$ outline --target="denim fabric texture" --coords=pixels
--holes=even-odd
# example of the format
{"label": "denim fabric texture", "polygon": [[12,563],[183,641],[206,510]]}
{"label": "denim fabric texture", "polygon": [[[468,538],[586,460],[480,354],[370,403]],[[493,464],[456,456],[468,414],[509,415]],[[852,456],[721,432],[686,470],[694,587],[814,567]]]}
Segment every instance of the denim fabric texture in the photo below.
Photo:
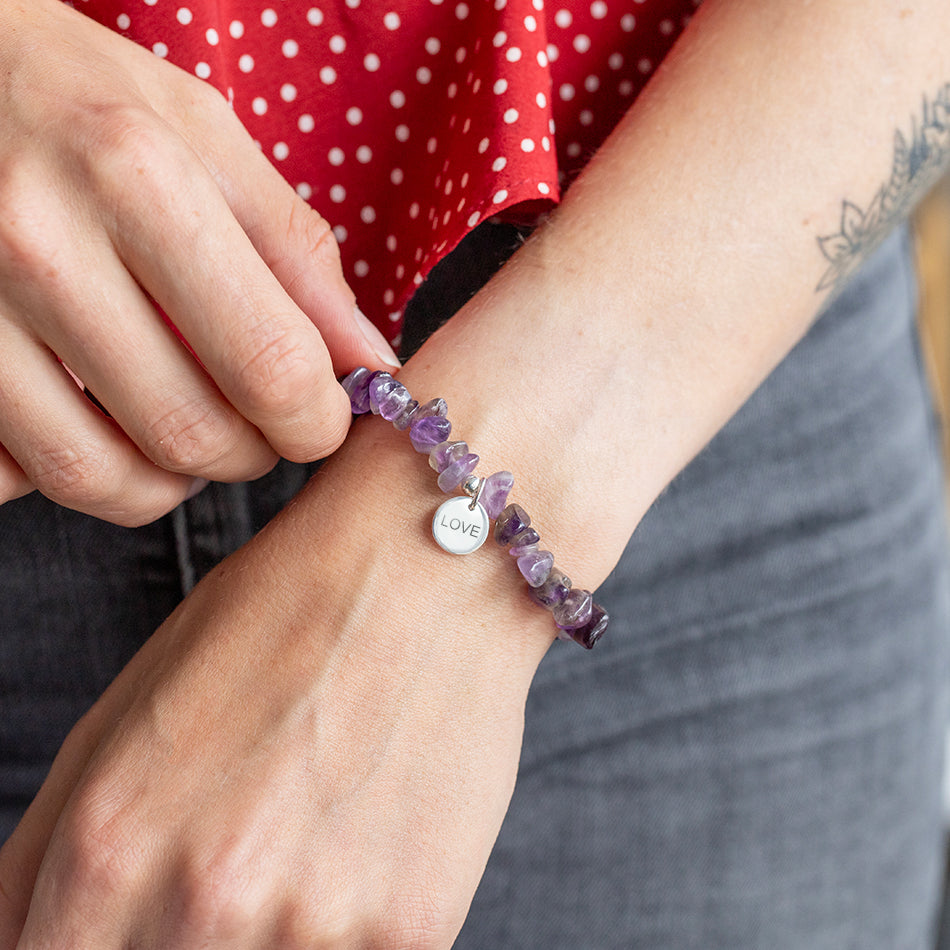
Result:
{"label": "denim fabric texture", "polygon": [[[511,808],[456,948],[467,950],[932,950],[943,871],[940,786],[949,697],[950,574],[935,422],[914,332],[915,295],[906,234],[895,234],[741,410],[655,502],[599,596],[614,618],[607,636],[590,655],[569,644],[555,644],[538,672],[529,700],[522,766]],[[7,836],[41,781],[64,734],[198,577],[252,534],[301,487],[310,470],[286,464],[252,485],[214,485],[156,524],[136,530],[118,528],[57,508],[36,495],[0,507],[0,838]],[[518,242],[511,228],[481,227],[423,284],[408,317],[407,348],[455,310]]]}

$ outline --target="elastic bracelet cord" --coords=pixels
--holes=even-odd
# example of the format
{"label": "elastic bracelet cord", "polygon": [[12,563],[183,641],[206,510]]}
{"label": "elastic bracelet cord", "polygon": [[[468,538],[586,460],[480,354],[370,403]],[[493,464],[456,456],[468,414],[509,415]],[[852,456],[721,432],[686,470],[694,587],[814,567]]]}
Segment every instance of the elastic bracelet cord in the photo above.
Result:
{"label": "elastic bracelet cord", "polygon": [[340,382],[349,397],[354,416],[371,412],[391,422],[397,430],[408,431],[413,446],[418,452],[428,454],[430,466],[437,472],[439,489],[448,494],[460,488],[464,495],[455,495],[440,506],[433,517],[432,528],[435,541],[450,554],[467,554],[477,550],[489,535],[489,521],[494,521],[494,539],[513,556],[535,602],[551,611],[560,639],[572,640],[589,649],[603,636],[610,618],[604,608],[594,602],[590,591],[573,587],[570,578],[554,564],[553,554],[540,548],[540,537],[528,514],[519,505],[506,503],[514,482],[513,474],[504,470],[481,479],[474,473],[480,457],[470,452],[465,441],[448,441],[452,428],[445,399],[435,398],[420,406],[403,384],[388,373],[358,367]]}

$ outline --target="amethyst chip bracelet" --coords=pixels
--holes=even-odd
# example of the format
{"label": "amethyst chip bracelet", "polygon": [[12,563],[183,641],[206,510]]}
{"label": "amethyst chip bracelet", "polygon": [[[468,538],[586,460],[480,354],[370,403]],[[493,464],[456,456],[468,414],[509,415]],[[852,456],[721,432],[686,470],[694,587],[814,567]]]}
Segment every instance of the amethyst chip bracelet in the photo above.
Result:
{"label": "amethyst chip bracelet", "polygon": [[589,649],[601,638],[610,620],[606,611],[593,601],[590,591],[572,587],[571,579],[555,566],[551,552],[540,549],[540,537],[527,513],[518,504],[506,504],[514,482],[511,472],[501,471],[480,479],[474,472],[480,458],[462,441],[449,441],[452,427],[444,398],[435,398],[421,405],[390,373],[358,367],[341,381],[356,416],[371,412],[393,423],[396,429],[409,431],[409,438],[417,452],[428,454],[430,466],[438,473],[438,485],[445,494],[460,488],[464,495],[455,495],[438,508],[432,520],[433,537],[444,550],[458,555],[477,551],[489,534],[489,521],[494,521],[494,539],[508,549],[527,583],[533,600],[551,611],[561,639],[570,639]]}

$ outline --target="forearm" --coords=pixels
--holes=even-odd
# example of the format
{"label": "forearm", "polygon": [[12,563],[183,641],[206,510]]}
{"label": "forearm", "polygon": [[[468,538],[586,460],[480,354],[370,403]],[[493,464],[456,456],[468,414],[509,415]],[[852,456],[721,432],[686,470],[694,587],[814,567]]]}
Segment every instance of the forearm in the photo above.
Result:
{"label": "forearm", "polygon": [[[708,2],[666,64],[552,217],[489,285],[427,342],[399,375],[417,398],[446,397],[456,436],[481,455],[481,474],[507,467],[516,475],[513,496],[532,514],[544,542],[577,585],[593,589],[604,579],[655,496],[725,422],[803,333],[828,294],[815,291],[827,268],[816,238],[837,229],[844,197],[866,206],[892,171],[894,131],[905,126],[950,73],[942,4],[918,5],[909,17],[883,3],[768,6],[739,2]],[[428,532],[431,514],[442,499],[433,472],[403,434],[375,418],[357,423],[344,446],[284,515],[241,556],[300,601],[300,612],[334,605],[339,628],[361,629],[362,644],[408,654],[433,650],[436,635],[454,651],[463,639],[478,650],[513,627],[526,630],[504,652],[521,650],[528,671],[550,642],[551,619],[528,600],[516,569],[501,552],[456,558],[437,548]],[[315,557],[299,556],[302,541]]]}
{"label": "forearm", "polygon": [[[918,4],[910,14],[890,4],[770,5],[709,1],[649,88],[565,198],[562,207],[478,296],[426,343],[399,376],[417,398],[446,397],[457,436],[482,455],[481,474],[507,467],[517,478],[512,496],[532,514],[546,544],[578,585],[593,588],[607,575],[643,513],[661,490],[727,420],[803,334],[834,286],[818,289],[829,267],[816,238],[838,230],[844,198],[866,209],[893,172],[895,132],[921,121],[921,96],[932,99],[950,73],[946,4]],[[421,594],[444,604],[446,617],[536,626],[542,644],[551,619],[528,603],[516,571],[503,557],[454,558],[437,549],[428,534],[428,520],[441,498],[424,458],[413,453],[407,438],[376,419],[357,424],[342,452],[296,503],[292,518],[338,505],[361,520],[367,544],[398,557],[397,575],[424,578]],[[852,253],[854,263],[885,230],[884,221]],[[925,173],[896,196],[907,206]]]}
{"label": "forearm", "polygon": [[[726,421],[802,335],[834,288],[818,239],[841,228],[843,200],[867,211],[895,171],[895,132],[919,136],[936,94],[950,77],[950,9],[946,3],[914,4],[912,11],[890,3],[763,4],[709,1],[631,112],[566,196],[562,206],[491,284],[427,344],[400,377],[411,389],[445,394],[454,412],[466,415],[461,431],[492,457],[486,468],[509,466],[565,559],[593,584],[604,577],[652,500]],[[950,151],[947,127],[913,181],[896,180],[888,199],[896,212],[856,230],[843,259],[855,265],[908,207]]]}
{"label": "forearm", "polygon": [[[211,932],[223,921],[256,921],[244,946],[272,946],[275,922],[294,922],[308,945],[352,945],[375,937],[450,945],[503,817],[517,762],[524,695],[553,632],[551,616],[531,603],[509,558],[497,549],[457,558],[436,547],[427,526],[442,496],[430,468],[403,434],[375,418],[358,421],[344,445],[285,512],[199,585],[135,658],[68,740],[31,812],[0,855],[0,884],[14,896],[0,912],[0,942],[13,947],[24,920],[33,945],[51,931],[112,933],[87,945],[120,946],[161,920],[166,933]],[[828,294],[816,291],[826,268],[815,238],[836,231],[845,197],[866,208],[894,165],[893,137],[950,76],[945,9],[919,3],[907,17],[884,3],[761,4],[708,0],[683,41],[551,219],[479,295],[424,345],[399,376],[418,399],[445,396],[457,436],[482,455],[481,474],[508,467],[517,478],[512,496],[533,515],[543,540],[578,586],[593,588],[605,577],[655,496],[724,423],[805,330]],[[168,911],[187,906],[186,921]]]}

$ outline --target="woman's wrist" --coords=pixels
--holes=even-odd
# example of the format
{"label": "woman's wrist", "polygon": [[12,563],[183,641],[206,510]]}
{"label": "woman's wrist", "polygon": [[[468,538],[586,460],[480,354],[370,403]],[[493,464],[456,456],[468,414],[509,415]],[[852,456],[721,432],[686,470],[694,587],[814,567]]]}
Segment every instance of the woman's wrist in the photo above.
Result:
{"label": "woman's wrist", "polygon": [[553,552],[541,547],[542,539],[529,514],[518,504],[508,500],[515,481],[511,472],[502,469],[487,475],[476,473],[480,459],[463,439],[454,439],[446,401],[438,396],[421,404],[400,381],[389,373],[358,367],[340,381],[356,416],[372,413],[402,432],[406,430],[413,449],[427,458],[429,466],[438,472],[437,487],[450,496],[437,507],[431,521],[433,539],[446,552],[460,557],[476,552],[490,536],[513,557],[535,603],[550,609],[561,639],[571,639],[589,649],[602,637],[610,618],[604,609],[594,602],[590,591],[573,586],[568,575],[555,565]]}
{"label": "woman's wrist", "polygon": [[430,528],[433,511],[444,500],[424,459],[412,450],[404,435],[371,419],[356,422],[346,443],[321,469],[295,500],[244,548],[226,561],[219,570],[249,578],[250,585],[265,584],[265,590],[246,592],[251,612],[262,600],[284,617],[280,626],[299,642],[301,655],[294,661],[317,672],[333,652],[383,659],[390,670],[408,669],[444,658],[448,670],[457,667],[507,681],[520,697],[556,634],[549,613],[531,601],[507,554],[493,545],[465,558],[448,554],[435,544]]}

